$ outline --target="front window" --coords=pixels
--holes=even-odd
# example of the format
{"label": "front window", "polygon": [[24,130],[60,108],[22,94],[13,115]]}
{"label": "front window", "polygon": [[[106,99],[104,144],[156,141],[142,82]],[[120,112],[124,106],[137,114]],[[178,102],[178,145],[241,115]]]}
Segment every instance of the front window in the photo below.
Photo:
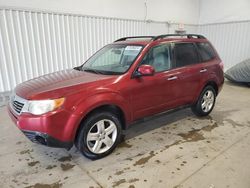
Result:
{"label": "front window", "polygon": [[103,74],[122,74],[126,72],[130,67],[133,63],[141,51],[143,47],[143,46],[136,45],[118,44],[113,44],[106,46],[99,51],[83,64],[81,70],[86,71]]}
{"label": "front window", "polygon": [[143,59],[141,64],[144,64],[153,66],[156,72],[161,72],[166,71],[170,69],[172,65],[171,64],[171,59],[170,54],[171,56],[170,49],[170,44],[161,44],[163,45],[156,46],[152,48],[149,52]]}

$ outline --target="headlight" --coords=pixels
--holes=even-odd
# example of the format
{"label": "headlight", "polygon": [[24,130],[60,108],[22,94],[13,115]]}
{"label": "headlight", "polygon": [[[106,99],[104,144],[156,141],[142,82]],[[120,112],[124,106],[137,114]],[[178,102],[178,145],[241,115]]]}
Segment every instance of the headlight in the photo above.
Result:
{"label": "headlight", "polygon": [[28,110],[29,113],[36,115],[40,115],[54,110],[63,105],[65,99],[63,98],[58,98],[60,99],[48,100],[37,100],[29,101]]}

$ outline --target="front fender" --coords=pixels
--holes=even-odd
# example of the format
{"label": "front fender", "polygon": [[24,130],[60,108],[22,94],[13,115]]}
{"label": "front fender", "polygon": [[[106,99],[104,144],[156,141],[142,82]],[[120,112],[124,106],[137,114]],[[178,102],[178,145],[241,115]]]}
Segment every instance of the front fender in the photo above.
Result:
{"label": "front fender", "polygon": [[[74,112],[72,113],[75,114],[77,116],[81,117],[82,120],[88,113],[97,108],[104,105],[114,105],[120,108],[123,112],[125,117],[125,121],[130,123],[132,118],[130,106],[128,101],[123,97],[119,94],[114,92],[109,92],[107,93],[99,93],[86,98],[81,101],[76,105],[73,108]],[[81,121],[80,119],[79,122]]]}

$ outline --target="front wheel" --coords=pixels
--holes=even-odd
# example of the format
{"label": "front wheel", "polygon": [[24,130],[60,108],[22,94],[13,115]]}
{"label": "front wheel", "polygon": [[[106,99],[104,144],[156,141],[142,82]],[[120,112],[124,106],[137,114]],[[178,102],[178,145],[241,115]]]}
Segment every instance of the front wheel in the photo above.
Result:
{"label": "front wheel", "polygon": [[216,98],[216,93],[213,87],[211,86],[206,86],[201,93],[198,100],[191,108],[195,115],[196,114],[198,116],[205,116],[209,114],[212,111],[215,104]]}
{"label": "front wheel", "polygon": [[91,115],[85,120],[83,125],[78,135],[77,141],[76,142],[76,146],[84,156],[88,158],[93,160],[102,158],[106,156],[112,152],[118,144],[121,137],[121,125],[119,119],[113,114],[109,112],[100,112]]}

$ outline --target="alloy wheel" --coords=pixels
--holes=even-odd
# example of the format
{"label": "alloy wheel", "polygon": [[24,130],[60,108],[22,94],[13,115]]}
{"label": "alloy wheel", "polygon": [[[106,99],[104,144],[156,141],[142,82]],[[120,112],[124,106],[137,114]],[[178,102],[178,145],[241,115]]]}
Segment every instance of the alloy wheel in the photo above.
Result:
{"label": "alloy wheel", "polygon": [[100,154],[105,152],[109,150],[114,144],[116,140],[117,136],[117,127],[114,122],[108,119],[104,119],[95,123],[90,129],[87,135],[87,146],[90,151],[96,154]]}
{"label": "alloy wheel", "polygon": [[201,109],[202,107],[203,112],[208,112],[212,109],[214,102],[214,93],[210,90],[208,90],[204,93],[201,104]]}

